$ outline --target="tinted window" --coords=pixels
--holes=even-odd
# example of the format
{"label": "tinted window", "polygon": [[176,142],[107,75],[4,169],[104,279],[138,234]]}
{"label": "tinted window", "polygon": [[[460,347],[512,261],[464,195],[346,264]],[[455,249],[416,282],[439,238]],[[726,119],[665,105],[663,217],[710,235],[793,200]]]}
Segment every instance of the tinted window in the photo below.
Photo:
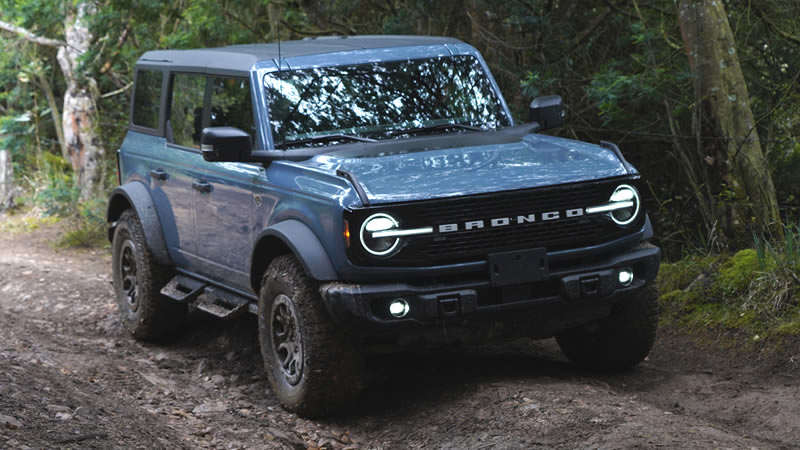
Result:
{"label": "tinted window", "polygon": [[489,129],[511,125],[510,121],[491,82],[479,61],[470,55],[399,61],[267,73],[264,80],[270,109],[270,120],[276,145],[314,136],[330,134],[355,134],[376,138],[386,138],[386,131],[450,123],[461,123]]}
{"label": "tinted window", "polygon": [[250,90],[248,81],[244,79],[228,78],[211,78],[212,90],[210,122],[210,127],[227,126],[238,128],[255,136],[255,130],[253,119]]}
{"label": "tinted window", "polygon": [[134,94],[133,123],[139,126],[155,129],[158,128],[161,89],[162,85],[162,72],[154,70],[138,70],[136,78],[136,85]]}
{"label": "tinted window", "polygon": [[205,92],[206,78],[202,76],[185,74],[175,74],[173,80],[172,95],[170,113],[170,126],[174,143],[183,146],[199,148],[201,132],[203,128],[203,108]]}

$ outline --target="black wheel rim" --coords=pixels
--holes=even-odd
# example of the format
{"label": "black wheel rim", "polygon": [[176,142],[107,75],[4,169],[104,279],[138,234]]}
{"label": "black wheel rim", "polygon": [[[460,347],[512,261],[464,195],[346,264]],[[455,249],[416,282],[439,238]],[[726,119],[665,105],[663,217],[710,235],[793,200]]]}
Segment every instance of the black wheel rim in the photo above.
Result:
{"label": "black wheel rim", "polygon": [[284,377],[289,384],[296,385],[301,381],[303,369],[303,347],[299,329],[298,316],[293,302],[288,296],[281,294],[274,299],[271,310],[271,318],[272,350]]}
{"label": "black wheel rim", "polygon": [[138,308],[139,287],[137,274],[136,255],[136,248],[131,240],[125,240],[122,244],[119,256],[119,264],[121,288],[125,301],[131,311],[136,311]]}

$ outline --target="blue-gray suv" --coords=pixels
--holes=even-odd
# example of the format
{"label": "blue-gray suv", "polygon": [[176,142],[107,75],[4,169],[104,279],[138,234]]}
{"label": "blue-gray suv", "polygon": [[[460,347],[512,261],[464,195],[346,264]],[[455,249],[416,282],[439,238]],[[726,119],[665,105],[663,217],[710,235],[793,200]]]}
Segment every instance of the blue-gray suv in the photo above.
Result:
{"label": "blue-gray suv", "polygon": [[260,345],[271,386],[285,408],[307,417],[328,414],[352,405],[364,385],[365,356],[375,349],[555,336],[567,358],[588,369],[609,370],[633,366],[645,358],[653,345],[657,323],[657,294],[652,285],[660,263],[660,250],[648,242],[654,234],[640,197],[644,186],[638,173],[613,143],[590,144],[536,133],[563,124],[565,114],[559,96],[537,97],[530,106],[530,123],[516,124],[483,58],[473,47],[450,37],[356,36],[190,50],[147,51],[137,62],[128,132],[117,155],[120,184],[111,194],[108,207],[113,256],[113,281],[122,321],[136,339],[156,339],[176,329],[191,309],[226,318],[249,312],[258,316]]}

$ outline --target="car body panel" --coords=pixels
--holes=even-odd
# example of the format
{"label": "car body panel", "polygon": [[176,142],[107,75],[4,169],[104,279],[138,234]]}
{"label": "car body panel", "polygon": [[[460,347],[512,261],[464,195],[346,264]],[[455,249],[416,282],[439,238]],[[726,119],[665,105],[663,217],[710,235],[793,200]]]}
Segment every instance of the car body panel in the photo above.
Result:
{"label": "car body panel", "polygon": [[612,150],[586,143],[543,135],[531,134],[522,137],[516,142],[463,147],[463,142],[472,138],[467,132],[453,143],[444,138],[429,146],[417,145],[413,139],[402,140],[377,155],[374,150],[359,157],[351,152],[332,152],[301,162],[283,162],[279,164],[313,168],[335,176],[336,170],[345,169],[357,177],[372,204],[404,202],[548,186],[623,176],[629,173]]}

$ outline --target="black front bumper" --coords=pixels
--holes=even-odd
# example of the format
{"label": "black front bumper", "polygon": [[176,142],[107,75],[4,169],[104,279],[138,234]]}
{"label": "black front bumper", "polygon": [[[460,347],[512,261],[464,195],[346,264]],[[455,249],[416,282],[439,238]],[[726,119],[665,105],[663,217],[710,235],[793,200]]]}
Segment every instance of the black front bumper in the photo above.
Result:
{"label": "black front bumper", "polygon": [[[352,284],[337,282],[323,284],[319,290],[334,321],[347,332],[362,336],[424,336],[425,330],[446,333],[458,329],[472,330],[471,335],[478,340],[523,334],[535,337],[548,337],[561,330],[581,325],[607,316],[614,302],[635,298],[635,294],[654,281],[660,262],[660,249],[649,244],[641,244],[633,248],[613,255],[586,261],[574,261],[549,268],[548,274],[537,281],[493,287],[490,277],[446,280],[424,284],[393,283],[379,284]],[[408,314],[402,318],[393,317],[389,312],[389,305],[395,299],[404,299],[409,305]],[[623,286],[618,280],[618,270],[631,267],[635,278],[629,286]]]}

